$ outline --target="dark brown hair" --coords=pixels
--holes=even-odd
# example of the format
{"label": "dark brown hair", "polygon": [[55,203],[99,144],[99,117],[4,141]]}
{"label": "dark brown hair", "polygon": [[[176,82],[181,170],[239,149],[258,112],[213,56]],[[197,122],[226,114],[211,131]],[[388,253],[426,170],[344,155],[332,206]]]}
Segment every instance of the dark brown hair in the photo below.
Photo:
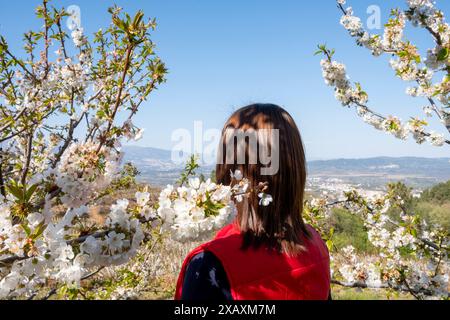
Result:
{"label": "dark brown hair", "polygon": [[[256,247],[264,245],[283,253],[294,255],[300,252],[303,248],[303,242],[308,233],[302,218],[303,203],[306,178],[306,163],[304,149],[300,133],[293,119],[287,111],[277,105],[269,104],[254,104],[240,109],[233,113],[224,126],[219,151],[218,163],[216,167],[216,179],[218,183],[230,184],[232,179],[230,173],[240,170],[245,178],[248,178],[253,186],[261,182],[266,183],[269,188],[265,191],[273,197],[273,202],[267,206],[259,205],[259,196],[255,193],[251,193],[245,201],[237,204],[238,210],[237,221],[240,229],[244,236],[243,248]],[[272,157],[276,151],[279,155],[279,164],[278,171],[272,175],[261,175],[261,169],[269,166],[261,163],[259,156],[257,163],[249,161],[250,157],[248,143],[245,139],[245,162],[238,161],[237,145],[234,137],[230,140],[226,132],[230,129],[253,130],[265,129],[266,133],[278,128],[279,139],[278,146],[272,146],[269,139],[262,139],[258,135],[258,149],[262,147],[261,143],[269,144],[268,148]],[[234,143],[234,161],[226,161],[226,150],[230,143]]]}

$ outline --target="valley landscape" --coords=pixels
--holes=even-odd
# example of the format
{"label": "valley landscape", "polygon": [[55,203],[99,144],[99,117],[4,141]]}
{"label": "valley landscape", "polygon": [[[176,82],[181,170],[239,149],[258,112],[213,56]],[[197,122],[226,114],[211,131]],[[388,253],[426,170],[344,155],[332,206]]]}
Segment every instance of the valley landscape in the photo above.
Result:
{"label": "valley landscape", "polygon": [[[400,181],[414,189],[414,194],[418,196],[425,189],[446,181],[450,180],[450,158],[386,157],[378,157],[363,159],[340,159],[308,161],[308,168],[307,191],[315,195],[324,194],[332,198],[350,189],[355,188],[369,196],[383,192],[387,183]],[[132,162],[140,172],[138,179],[155,187],[161,187],[175,183],[183,169],[183,165],[175,164],[171,159],[171,151],[147,147],[126,146],[122,149],[125,153],[124,162]],[[209,178],[214,168],[214,166],[201,166],[197,173]]]}

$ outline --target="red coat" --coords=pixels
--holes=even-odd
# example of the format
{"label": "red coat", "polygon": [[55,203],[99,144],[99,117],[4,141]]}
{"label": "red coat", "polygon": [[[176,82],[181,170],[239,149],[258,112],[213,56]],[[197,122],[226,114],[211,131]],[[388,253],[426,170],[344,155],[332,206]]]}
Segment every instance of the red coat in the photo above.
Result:
{"label": "red coat", "polygon": [[218,232],[215,239],[198,247],[188,254],[184,262],[179,276],[175,295],[175,299],[181,299],[182,287],[186,270],[191,259],[197,254],[203,251],[211,251],[221,262],[227,275],[230,286],[232,296],[234,300],[323,300],[328,299],[330,287],[330,263],[328,249],[318,233],[310,226],[306,226],[311,233],[311,239],[305,241],[306,250],[295,257],[290,257],[284,254],[277,253],[272,250],[267,250],[262,247],[257,249],[250,248],[245,250],[241,250],[242,238],[237,226],[230,224]]}

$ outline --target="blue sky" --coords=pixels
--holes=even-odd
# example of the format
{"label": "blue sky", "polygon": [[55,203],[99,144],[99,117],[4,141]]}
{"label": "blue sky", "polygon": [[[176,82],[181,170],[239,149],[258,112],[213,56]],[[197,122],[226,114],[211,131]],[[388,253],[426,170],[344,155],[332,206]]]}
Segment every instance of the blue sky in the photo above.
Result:
{"label": "blue sky", "polygon": [[[346,63],[351,80],[360,81],[369,94],[371,107],[384,114],[395,114],[406,120],[409,116],[423,116],[421,108],[427,101],[410,98],[404,94],[407,84],[396,78],[388,65],[388,57],[373,58],[367,50],[357,47],[339,23],[340,15],[333,0],[310,1],[288,0],[275,1],[261,0],[171,0],[109,1],[65,0],[52,2],[57,6],[78,5],[81,9],[82,24],[88,35],[109,23],[108,7],[116,3],[132,14],[142,8],[146,15],[157,19],[158,27],[153,36],[159,56],[165,61],[170,71],[167,81],[142,108],[134,123],[146,129],[145,137],[135,144],[169,149],[175,144],[171,140],[172,131],[179,128],[193,130],[194,121],[203,121],[204,129],[220,128],[233,110],[253,102],[269,102],[281,105],[293,115],[301,130],[309,159],[356,158],[376,156],[409,156],[446,157],[450,155],[448,147],[438,148],[427,145],[417,145],[412,140],[405,142],[373,129],[361,121],[352,109],[343,108],[334,98],[333,90],[324,84],[319,63],[320,58],[312,55],[318,43],[325,43],[337,51],[335,59]],[[6,37],[13,48],[19,49],[23,31],[40,26],[34,16],[34,7],[39,4],[39,0],[15,1],[2,0],[0,15],[0,33]],[[404,6],[404,0],[349,0],[355,11],[365,21],[368,16],[365,11],[369,5],[380,5],[383,21],[387,21],[390,7]],[[418,43],[423,50],[433,45],[425,30],[408,28],[408,37]],[[450,2],[441,0],[437,5],[446,13],[450,13]],[[443,132],[443,128],[435,121],[433,127]]]}

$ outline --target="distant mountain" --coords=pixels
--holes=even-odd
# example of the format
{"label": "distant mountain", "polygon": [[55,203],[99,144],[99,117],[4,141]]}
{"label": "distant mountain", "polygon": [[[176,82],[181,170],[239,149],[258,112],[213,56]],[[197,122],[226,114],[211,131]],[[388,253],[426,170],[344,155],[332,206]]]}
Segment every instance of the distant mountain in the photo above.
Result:
{"label": "distant mountain", "polygon": [[409,175],[433,177],[439,177],[442,179],[450,179],[450,158],[429,158],[407,157],[391,158],[393,157],[376,157],[378,158],[358,159],[340,159],[321,161],[312,161],[307,164],[311,174],[325,174],[329,173],[336,174],[347,174],[351,172],[369,173],[376,174],[403,175]]}
{"label": "distant mountain", "polygon": [[[179,177],[184,168],[184,164],[176,164],[171,159],[172,154],[171,151],[149,147],[125,146],[123,148],[124,154],[124,162],[131,162],[137,167],[140,172],[139,179],[144,182],[148,183],[155,186],[163,186],[174,183]],[[197,172],[209,177],[210,174],[213,169],[213,166],[198,168]]]}
{"label": "distant mountain", "polygon": [[430,158],[408,157],[400,157],[396,158],[390,157],[375,157],[377,158],[355,159],[347,159],[319,160],[309,162],[309,169],[315,171],[324,171],[331,170],[334,172],[346,171],[350,169],[356,171],[358,170],[374,172],[384,172],[388,171],[391,173],[410,173],[418,171],[429,175],[439,175],[444,172],[450,175],[450,158]]}
{"label": "distant mountain", "polygon": [[129,146],[124,146],[123,149],[127,158],[131,160],[152,159],[170,161],[171,157],[171,152],[167,150],[149,147]]}
{"label": "distant mountain", "polygon": [[[317,160],[308,162],[308,177],[313,178],[329,178],[338,179],[342,182],[361,185],[368,188],[383,186],[390,181],[402,181],[416,188],[424,188],[450,179],[450,158],[386,157],[377,157],[364,159],[349,159]],[[161,186],[176,181],[184,166],[171,162],[171,151],[148,147],[126,146],[123,149],[125,153],[124,161],[134,163],[141,173],[140,179],[151,184]],[[208,177],[215,166],[204,166],[198,172]]]}
{"label": "distant mountain", "polygon": [[434,158],[400,157],[396,158],[390,157],[375,157],[377,158],[357,159],[338,159],[332,160],[312,161],[308,163],[308,171],[310,177],[332,178],[337,178],[347,183],[354,184],[359,184],[366,188],[380,187],[391,181],[401,181],[415,188],[422,189],[429,187],[438,183],[450,180],[450,158]]}

